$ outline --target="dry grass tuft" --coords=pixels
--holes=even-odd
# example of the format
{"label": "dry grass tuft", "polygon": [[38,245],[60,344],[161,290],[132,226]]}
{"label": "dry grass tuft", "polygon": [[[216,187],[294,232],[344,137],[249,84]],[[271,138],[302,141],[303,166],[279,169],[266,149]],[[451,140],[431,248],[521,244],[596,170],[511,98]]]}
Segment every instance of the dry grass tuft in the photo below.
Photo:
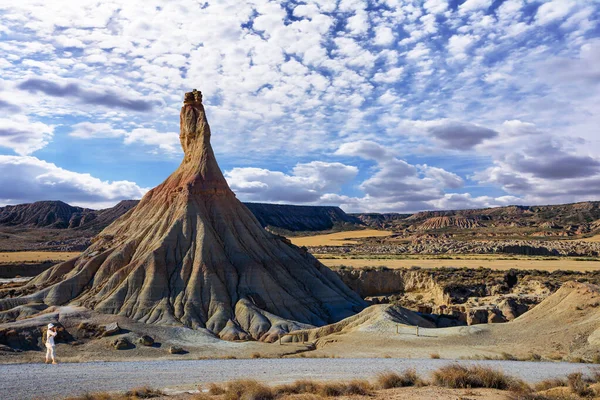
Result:
{"label": "dry grass tuft", "polygon": [[488,367],[478,366],[464,366],[456,364],[452,364],[441,368],[433,372],[434,383],[440,386],[452,388],[488,388],[493,389],[506,390],[515,385],[517,381],[513,378],[506,375],[502,372]]}
{"label": "dry grass tuft", "polygon": [[275,395],[270,387],[253,380],[239,380],[228,383],[224,395],[224,400],[271,400],[275,399]]}
{"label": "dry grass tuft", "polygon": [[226,390],[221,386],[213,383],[211,383],[208,387],[208,393],[215,396],[224,394]]}
{"label": "dry grass tuft", "polygon": [[83,395],[75,397],[70,397],[64,400],[126,400],[147,399],[161,397],[165,394],[158,390],[147,387],[141,387],[128,391],[123,394],[112,394],[105,392],[91,393],[87,393]]}
{"label": "dry grass tuft", "polygon": [[439,353],[431,353],[430,356],[431,359],[439,359],[441,358]]}
{"label": "dry grass tuft", "polygon": [[581,397],[587,397],[593,395],[593,391],[589,387],[588,383],[584,378],[582,373],[578,372],[567,375],[567,380],[568,386],[571,391]]}
{"label": "dry grass tuft", "polygon": [[378,374],[376,381],[378,388],[385,389],[413,386],[419,386],[423,384],[423,382],[418,376],[414,369],[409,369],[400,374],[393,372],[385,372]]}
{"label": "dry grass tuft", "polygon": [[125,393],[125,397],[135,399],[146,399],[159,397],[164,396],[164,393],[159,390],[154,389],[149,387],[139,387],[141,388],[136,388],[129,391]]}
{"label": "dry grass tuft", "polygon": [[538,382],[534,387],[536,391],[543,391],[551,389],[557,387],[565,387],[567,386],[567,382],[563,379],[557,378],[551,378],[553,379],[548,379]]}
{"label": "dry grass tuft", "polygon": [[101,392],[97,393],[87,393],[83,395],[74,397],[69,397],[64,400],[111,400],[115,398],[110,395],[110,394],[104,392]]}
{"label": "dry grass tuft", "polygon": [[252,353],[251,356],[252,359],[258,359],[262,358],[262,357],[261,353],[255,352],[256,353]]}
{"label": "dry grass tuft", "polygon": [[326,397],[334,397],[356,395],[362,395],[364,396],[372,394],[373,388],[371,384],[365,380],[353,380],[349,382],[316,382],[308,380],[300,380],[291,384],[276,386],[273,391],[278,399],[281,396],[302,394],[307,395],[314,395]]}

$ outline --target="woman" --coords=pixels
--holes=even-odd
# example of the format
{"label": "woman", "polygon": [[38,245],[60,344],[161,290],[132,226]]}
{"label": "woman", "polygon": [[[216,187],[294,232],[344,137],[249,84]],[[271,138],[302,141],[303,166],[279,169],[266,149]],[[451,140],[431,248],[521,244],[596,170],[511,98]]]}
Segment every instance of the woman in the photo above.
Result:
{"label": "woman", "polygon": [[47,330],[46,337],[46,343],[45,343],[47,351],[46,354],[46,364],[50,363],[50,359],[53,364],[57,364],[55,357],[55,337],[57,333],[56,327],[51,323],[50,323]]}

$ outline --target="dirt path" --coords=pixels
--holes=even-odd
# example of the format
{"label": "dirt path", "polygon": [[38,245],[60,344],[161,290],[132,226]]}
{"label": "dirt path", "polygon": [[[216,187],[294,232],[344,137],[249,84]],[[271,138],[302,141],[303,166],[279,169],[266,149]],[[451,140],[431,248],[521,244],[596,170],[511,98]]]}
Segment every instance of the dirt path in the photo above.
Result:
{"label": "dirt path", "polygon": [[[146,385],[156,388],[193,388],[202,383],[229,381],[240,378],[251,378],[274,384],[290,382],[300,379],[333,380],[347,380],[355,378],[372,379],[379,371],[401,371],[407,368],[415,368],[421,376],[428,377],[430,372],[453,361],[429,359],[308,359],[298,358],[294,359],[205,360],[183,361],[118,362],[66,363],[55,366],[39,364],[0,365],[0,393],[3,400],[38,398],[53,399],[90,392],[107,391],[123,391]],[[498,361],[456,361],[465,364],[488,365],[532,383],[541,380],[553,377],[562,377],[573,372],[590,372],[593,366],[571,363],[561,363]]]}

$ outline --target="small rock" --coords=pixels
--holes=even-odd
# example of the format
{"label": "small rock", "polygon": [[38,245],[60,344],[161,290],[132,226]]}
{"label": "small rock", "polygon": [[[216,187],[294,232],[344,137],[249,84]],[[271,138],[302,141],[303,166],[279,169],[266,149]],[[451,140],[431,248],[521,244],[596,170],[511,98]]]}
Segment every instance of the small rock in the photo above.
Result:
{"label": "small rock", "polygon": [[15,349],[11,347],[1,344],[0,345],[0,352],[19,352],[23,351],[19,349]]}
{"label": "small rock", "polygon": [[117,322],[116,322],[109,324],[104,327],[104,331],[103,336],[111,336],[119,333],[121,329],[120,328]]}
{"label": "small rock", "polygon": [[151,337],[147,335],[142,335],[138,340],[139,343],[145,346],[152,346],[154,343],[154,339]]}
{"label": "small rock", "polygon": [[169,349],[169,353],[172,354],[184,354],[186,351],[180,347],[172,346]]}
{"label": "small rock", "polygon": [[111,343],[111,344],[114,348],[118,350],[127,349],[131,347],[132,343],[126,338],[119,338],[115,340]]}

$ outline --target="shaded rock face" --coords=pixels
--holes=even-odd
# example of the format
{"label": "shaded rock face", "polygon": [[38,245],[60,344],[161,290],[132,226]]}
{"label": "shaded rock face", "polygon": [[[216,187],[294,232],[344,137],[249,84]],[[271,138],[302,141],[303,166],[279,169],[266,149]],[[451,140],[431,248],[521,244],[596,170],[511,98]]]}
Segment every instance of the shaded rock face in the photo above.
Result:
{"label": "shaded rock face", "polygon": [[244,203],[258,220],[263,227],[277,228],[292,232],[301,231],[319,231],[328,230],[337,227],[350,227],[363,225],[360,220],[347,214],[338,207],[328,206],[308,206],[286,205],[255,203]]}
{"label": "shaded rock face", "polygon": [[50,305],[78,304],[105,313],[122,315],[150,324],[181,325],[196,329],[205,329],[228,340],[251,339],[272,341],[281,333],[314,325],[319,326],[335,322],[361,311],[367,305],[358,295],[345,286],[336,274],[318,262],[313,256],[264,230],[254,216],[234,195],[221,173],[210,144],[211,134],[203,106],[197,95],[188,93],[180,114],[180,139],[185,155],[179,168],[161,184],[148,192],[136,207],[122,216],[98,235],[91,246],[77,258],[54,266],[29,282],[16,297],[0,300],[0,312],[35,300]]}

